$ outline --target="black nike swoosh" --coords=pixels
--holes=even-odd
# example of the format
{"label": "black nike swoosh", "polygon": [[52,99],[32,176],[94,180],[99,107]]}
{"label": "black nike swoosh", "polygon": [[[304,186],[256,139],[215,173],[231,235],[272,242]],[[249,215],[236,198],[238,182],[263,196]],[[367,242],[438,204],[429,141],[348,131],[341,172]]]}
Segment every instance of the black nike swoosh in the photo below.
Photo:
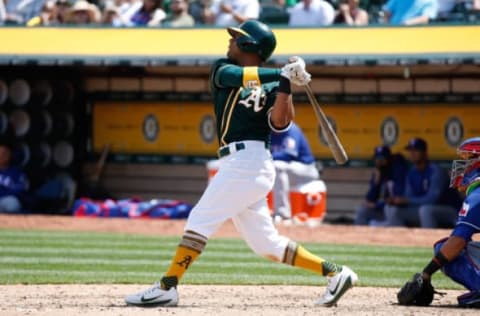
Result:
{"label": "black nike swoosh", "polygon": [[[143,302],[149,302],[154,300],[158,298],[157,297],[149,298],[145,298],[143,295],[141,298],[142,303]],[[166,300],[160,301],[155,302],[155,304],[165,304],[170,302],[172,300],[170,299]]]}
{"label": "black nike swoosh", "polygon": [[333,291],[329,290],[329,293],[332,295],[334,295],[337,290],[339,285],[340,285],[341,282],[338,282],[334,290]]}

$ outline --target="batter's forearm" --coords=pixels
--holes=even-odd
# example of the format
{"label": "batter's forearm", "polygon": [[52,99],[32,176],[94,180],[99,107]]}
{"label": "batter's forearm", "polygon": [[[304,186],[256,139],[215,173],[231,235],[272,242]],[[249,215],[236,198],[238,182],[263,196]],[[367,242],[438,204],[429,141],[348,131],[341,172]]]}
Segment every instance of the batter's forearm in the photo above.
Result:
{"label": "batter's forearm", "polygon": [[282,92],[278,92],[276,98],[275,103],[272,109],[271,116],[271,122],[275,128],[280,129],[287,127],[290,122],[294,119],[295,114],[291,94],[284,93]]}
{"label": "batter's forearm", "polygon": [[280,70],[275,68],[255,67],[244,67],[233,65],[228,65],[219,69],[216,75],[216,82],[219,86],[226,87],[235,87],[246,86],[248,82],[257,81],[257,85],[264,83],[273,82],[278,81],[280,77]]}

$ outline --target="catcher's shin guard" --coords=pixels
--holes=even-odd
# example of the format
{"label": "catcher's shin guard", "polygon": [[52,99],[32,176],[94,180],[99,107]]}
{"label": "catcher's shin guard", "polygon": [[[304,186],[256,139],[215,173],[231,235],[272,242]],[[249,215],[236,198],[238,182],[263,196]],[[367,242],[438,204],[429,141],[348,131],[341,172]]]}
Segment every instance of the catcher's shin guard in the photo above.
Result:
{"label": "catcher's shin guard", "polygon": [[477,292],[469,292],[462,295],[457,298],[459,306],[461,307],[472,308],[480,308],[480,291],[475,291]]}

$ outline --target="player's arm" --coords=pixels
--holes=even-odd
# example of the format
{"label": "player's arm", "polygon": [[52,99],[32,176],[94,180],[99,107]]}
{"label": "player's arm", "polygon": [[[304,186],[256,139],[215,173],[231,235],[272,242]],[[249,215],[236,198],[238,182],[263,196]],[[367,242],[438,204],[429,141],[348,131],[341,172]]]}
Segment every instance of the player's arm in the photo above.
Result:
{"label": "player's arm", "polygon": [[291,122],[294,118],[295,114],[292,98],[290,87],[290,80],[282,76],[281,76],[279,80],[279,85],[276,96],[274,104],[269,115],[269,120],[270,128],[275,131],[279,132],[287,130],[290,126]]}
{"label": "player's arm", "polygon": [[280,76],[280,69],[261,67],[243,67],[231,64],[225,64],[217,69],[214,75],[214,84],[218,87],[249,87],[258,86],[264,83],[274,82],[279,80]]}
{"label": "player's arm", "polygon": [[448,239],[442,246],[438,253],[434,256],[430,262],[424,269],[422,275],[423,279],[430,279],[433,274],[444,266],[444,265],[458,257],[468,242],[462,237],[453,235],[448,238]]}
{"label": "player's arm", "polygon": [[445,242],[430,263],[425,268],[422,275],[424,278],[428,278],[435,272],[447,263],[458,257],[469,241],[471,241],[474,234],[478,233],[479,229],[478,224],[478,219],[472,215],[477,214],[479,204],[471,203],[469,201],[464,203],[468,205],[468,211],[464,210],[465,205],[459,213],[459,217],[457,223],[450,236]]}
{"label": "player's arm", "polygon": [[283,131],[288,129],[292,120],[294,119],[295,114],[291,92],[291,83],[292,83],[298,86],[306,86],[311,80],[311,75],[305,70],[305,61],[301,58],[297,56],[293,56],[288,59],[288,63],[284,65],[280,71],[279,84],[275,101],[272,109],[269,115],[269,120],[270,128],[275,131]]}

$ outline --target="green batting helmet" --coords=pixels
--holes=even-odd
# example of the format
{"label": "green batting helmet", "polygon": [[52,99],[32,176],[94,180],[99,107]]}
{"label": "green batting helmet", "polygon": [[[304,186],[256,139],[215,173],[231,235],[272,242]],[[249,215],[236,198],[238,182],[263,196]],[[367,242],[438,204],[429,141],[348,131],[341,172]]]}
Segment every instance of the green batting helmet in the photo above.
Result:
{"label": "green batting helmet", "polygon": [[272,54],[276,46],[276,41],[275,36],[269,27],[265,24],[255,20],[248,20],[236,27],[232,27],[226,28],[231,36],[239,35],[236,40],[237,46],[244,52],[257,54],[263,61],[267,60]]}

